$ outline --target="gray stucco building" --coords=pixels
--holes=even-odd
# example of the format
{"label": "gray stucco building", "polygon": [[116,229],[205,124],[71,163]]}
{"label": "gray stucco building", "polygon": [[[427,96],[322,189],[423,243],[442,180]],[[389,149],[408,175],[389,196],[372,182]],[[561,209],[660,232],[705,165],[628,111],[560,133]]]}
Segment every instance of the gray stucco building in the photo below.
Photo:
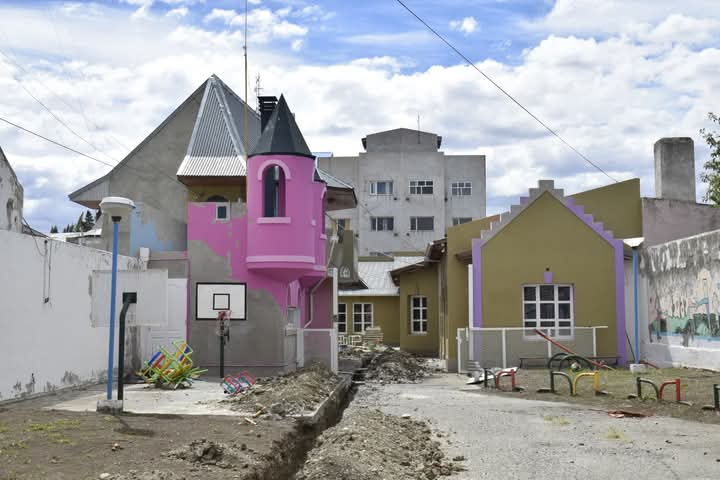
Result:
{"label": "gray stucco building", "polygon": [[401,128],[367,135],[362,141],[365,151],[351,157],[327,156],[318,158],[320,168],[354,187],[359,200],[356,209],[335,211],[330,214],[358,235],[359,255],[375,255],[394,252],[423,251],[428,243],[444,236],[446,227],[484,217],[486,213],[486,175],[484,155],[446,155],[441,149],[442,137],[433,133]]}

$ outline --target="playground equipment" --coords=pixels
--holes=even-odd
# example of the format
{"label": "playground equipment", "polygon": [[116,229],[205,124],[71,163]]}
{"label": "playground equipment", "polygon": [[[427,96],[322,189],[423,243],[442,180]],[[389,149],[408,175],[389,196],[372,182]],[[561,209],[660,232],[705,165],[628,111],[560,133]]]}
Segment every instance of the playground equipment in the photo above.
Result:
{"label": "playground equipment", "polygon": [[243,371],[234,376],[230,375],[226,376],[221,383],[224,392],[231,396],[235,396],[240,393],[246,391],[256,383],[256,378],[247,371]]}
{"label": "playground equipment", "polygon": [[545,392],[558,393],[555,387],[555,377],[561,377],[566,379],[568,383],[570,395],[573,396],[577,396],[577,385],[580,379],[592,377],[593,379],[593,387],[595,395],[607,395],[607,392],[601,389],[600,378],[600,373],[596,371],[594,372],[586,372],[580,373],[572,377],[564,372],[550,370],[550,389],[541,389],[540,392]]}
{"label": "playground equipment", "polygon": [[[500,383],[501,378],[505,376],[510,377],[511,383],[511,391],[517,391],[518,389],[515,382],[516,371],[512,369],[502,370],[495,373],[495,388],[499,390],[505,390],[501,386],[501,381]],[[487,384],[487,380],[485,383]]]}
{"label": "playground equipment", "polygon": [[[571,350],[567,347],[552,339],[546,335],[538,329],[534,329],[535,333],[558,348],[559,348],[579,359],[600,369],[604,369],[614,370],[607,365],[588,359],[582,356]],[[550,368],[550,363],[554,357],[558,355],[554,355],[548,363],[548,368]]]}
{"label": "playground equipment", "polygon": [[564,352],[560,352],[553,355],[547,362],[547,367],[549,370],[553,370],[553,363],[557,363],[555,370],[563,370],[563,365],[566,364],[569,369],[573,363],[577,363],[583,369],[592,370],[595,365],[587,358],[577,355]]}
{"label": "playground equipment", "polygon": [[675,386],[675,402],[688,405],[691,403],[681,400],[681,382],[679,378],[662,382],[659,387],[651,380],[644,378],[636,377],[636,394],[630,395],[627,398],[637,398],[641,400],[644,400],[642,392],[643,383],[651,386],[655,392],[656,396],[656,400],[660,401],[663,400],[663,393],[666,386],[673,385]]}
{"label": "playground equipment", "polygon": [[172,344],[176,349],[172,353],[163,347],[160,347],[158,352],[153,355],[150,360],[145,362],[143,368],[137,372],[140,377],[144,379],[146,383],[153,383],[159,386],[166,386],[175,389],[182,385],[190,386],[194,380],[206,371],[193,366],[192,357],[193,349],[184,341],[173,341]]}
{"label": "playground equipment", "polygon": [[704,410],[709,410],[720,411],[720,384],[713,384],[713,398],[714,402],[713,405],[705,405],[701,408]]}

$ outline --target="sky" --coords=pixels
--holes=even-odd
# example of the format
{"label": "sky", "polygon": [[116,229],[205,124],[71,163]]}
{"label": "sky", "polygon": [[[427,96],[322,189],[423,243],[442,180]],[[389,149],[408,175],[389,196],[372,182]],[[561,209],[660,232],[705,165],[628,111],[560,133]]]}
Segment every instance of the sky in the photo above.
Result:
{"label": "sky", "polygon": [[[67,151],[0,122],[0,144],[25,188],[25,219],[40,231],[74,222],[83,209],[68,200],[67,194],[106,173],[214,72],[242,97],[244,91],[243,46],[244,2],[225,0],[112,0],[93,2],[2,1],[0,8],[0,116],[100,160],[95,161]],[[691,136],[695,142],[697,175],[709,154],[698,129],[711,126],[706,113],[720,110],[720,2],[714,0],[481,0],[403,0],[515,98],[616,180],[640,177],[643,196],[654,196],[653,143],[664,136]],[[248,52],[251,105],[255,105],[254,80],[259,75],[262,94],[285,94],[312,151],[354,156],[362,149],[361,138],[370,133],[401,127],[419,128],[442,135],[446,154],[486,154],[488,215],[505,210],[540,179],[552,179],[569,194],[613,182],[552,136],[432,34],[394,0],[248,0]],[[705,186],[698,182],[698,199],[705,195]]]}

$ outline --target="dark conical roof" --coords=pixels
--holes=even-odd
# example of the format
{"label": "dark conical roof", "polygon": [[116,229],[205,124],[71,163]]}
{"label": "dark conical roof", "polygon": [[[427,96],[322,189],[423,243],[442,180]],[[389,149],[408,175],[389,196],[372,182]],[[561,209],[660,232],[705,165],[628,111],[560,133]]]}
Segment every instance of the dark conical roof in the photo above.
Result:
{"label": "dark conical roof", "polygon": [[251,151],[249,156],[272,154],[296,155],[314,158],[304,139],[303,135],[298,127],[283,95],[282,94],[258,142]]}

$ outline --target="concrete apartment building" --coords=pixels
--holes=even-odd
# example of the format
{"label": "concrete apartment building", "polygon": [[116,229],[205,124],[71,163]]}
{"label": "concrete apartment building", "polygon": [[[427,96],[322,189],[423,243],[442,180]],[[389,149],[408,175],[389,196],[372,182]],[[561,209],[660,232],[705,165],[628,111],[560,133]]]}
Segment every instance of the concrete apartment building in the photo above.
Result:
{"label": "concrete apartment building", "polygon": [[350,157],[331,156],[318,158],[320,168],[354,187],[358,198],[358,205],[355,209],[331,212],[331,216],[358,234],[359,255],[364,256],[398,252],[423,252],[428,243],[444,236],[447,227],[485,217],[486,207],[485,155],[446,155],[441,149],[442,137],[433,133],[401,128],[367,135],[362,141],[365,151]]}

